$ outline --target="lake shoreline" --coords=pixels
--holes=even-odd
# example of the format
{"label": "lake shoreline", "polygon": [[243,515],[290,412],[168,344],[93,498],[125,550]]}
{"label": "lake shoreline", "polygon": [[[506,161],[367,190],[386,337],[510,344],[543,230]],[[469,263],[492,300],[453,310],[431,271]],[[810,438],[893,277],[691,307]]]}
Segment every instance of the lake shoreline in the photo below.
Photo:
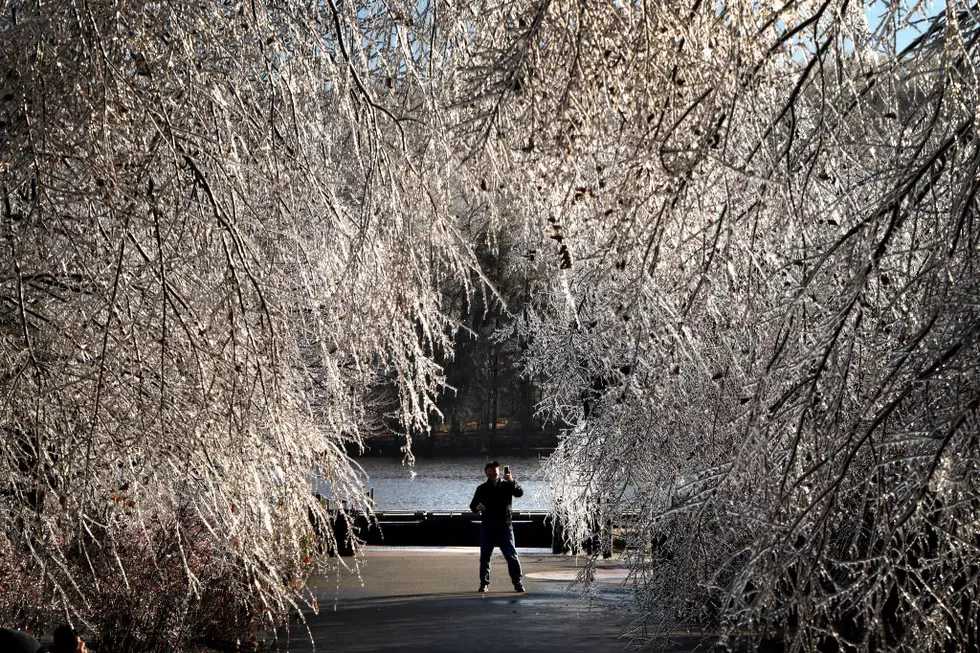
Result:
{"label": "lake shoreline", "polygon": [[[437,432],[430,435],[413,439],[411,447],[412,453],[417,456],[438,457],[486,457],[490,459],[501,456],[536,456],[547,457],[558,447],[558,431],[528,434],[514,433],[501,433],[489,438],[475,434],[449,435]],[[373,437],[364,442],[363,450],[356,444],[348,444],[347,453],[352,456],[391,457],[403,457],[404,438],[392,437]]]}

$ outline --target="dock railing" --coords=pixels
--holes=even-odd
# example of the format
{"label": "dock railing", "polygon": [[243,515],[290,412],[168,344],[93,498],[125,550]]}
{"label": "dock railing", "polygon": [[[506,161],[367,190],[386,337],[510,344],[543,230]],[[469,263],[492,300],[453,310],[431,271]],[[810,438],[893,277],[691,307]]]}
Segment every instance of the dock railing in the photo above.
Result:
{"label": "dock railing", "polygon": [[[480,515],[469,511],[430,511],[386,510],[373,512],[370,516],[363,512],[348,514],[334,511],[334,531],[338,541],[340,555],[353,555],[355,546],[364,545],[410,547],[478,547],[480,543]],[[602,552],[605,557],[612,553],[614,528],[612,522],[607,522],[585,541],[577,545],[567,542],[560,524],[556,525],[547,511],[512,511],[512,519],[516,543],[519,548],[548,548],[554,553]]]}

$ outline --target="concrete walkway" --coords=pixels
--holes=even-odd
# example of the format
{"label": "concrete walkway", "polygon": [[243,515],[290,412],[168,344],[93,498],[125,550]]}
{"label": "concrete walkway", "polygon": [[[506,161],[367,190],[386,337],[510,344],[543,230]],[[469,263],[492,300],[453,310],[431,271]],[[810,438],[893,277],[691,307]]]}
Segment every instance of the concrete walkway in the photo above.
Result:
{"label": "concrete walkway", "polygon": [[[368,548],[359,565],[360,578],[346,570],[315,584],[321,614],[309,617],[309,631],[297,623],[289,635],[289,651],[297,653],[316,651],[345,653],[379,651],[442,653],[488,650],[533,652],[592,653],[635,650],[637,646],[626,634],[638,616],[629,609],[629,590],[624,585],[626,570],[616,561],[604,561],[595,595],[588,599],[569,586],[584,562],[573,556],[556,556],[540,550],[520,550],[527,592],[519,595],[512,590],[502,555],[494,553],[490,593],[478,594],[478,552],[477,548],[411,549]],[[678,633],[672,638],[651,643],[663,650],[678,653],[706,649],[699,634]]]}

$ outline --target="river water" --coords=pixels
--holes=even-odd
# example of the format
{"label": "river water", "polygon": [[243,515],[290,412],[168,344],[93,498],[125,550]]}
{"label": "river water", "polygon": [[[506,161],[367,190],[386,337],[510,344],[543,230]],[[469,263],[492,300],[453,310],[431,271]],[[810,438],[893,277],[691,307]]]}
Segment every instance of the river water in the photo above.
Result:
{"label": "river water", "polygon": [[[414,466],[403,465],[398,460],[374,457],[355,458],[367,473],[366,488],[374,488],[375,510],[466,511],[477,485],[486,480],[483,471],[487,458],[417,458]],[[548,510],[550,506],[550,493],[542,472],[543,458],[499,458],[502,467],[507,464],[524,490],[524,496],[513,500],[514,510]]]}

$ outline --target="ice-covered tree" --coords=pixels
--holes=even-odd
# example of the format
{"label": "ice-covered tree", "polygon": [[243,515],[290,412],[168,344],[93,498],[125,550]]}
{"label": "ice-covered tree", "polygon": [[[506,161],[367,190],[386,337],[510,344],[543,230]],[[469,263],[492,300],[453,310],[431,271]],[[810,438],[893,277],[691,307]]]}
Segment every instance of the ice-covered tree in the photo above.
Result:
{"label": "ice-covered tree", "polygon": [[[427,8],[376,3],[271,2],[7,2],[0,5],[0,60],[2,84],[0,171],[0,518],[0,612],[6,625],[28,626],[65,618],[93,630],[107,648],[185,646],[193,637],[246,637],[259,623],[276,624],[304,598],[304,577],[327,564],[322,554],[334,544],[324,505],[313,496],[313,475],[328,477],[333,505],[361,506],[363,489],[342,448],[384,417],[410,435],[427,426],[442,373],[434,358],[445,355],[453,325],[440,311],[439,280],[455,276],[467,284],[473,260],[450,212],[448,151],[436,133],[416,66],[428,46],[409,24],[422,23]],[[369,403],[380,389],[397,398],[391,415],[379,415]]]}
{"label": "ice-covered tree", "polygon": [[513,262],[550,281],[536,288],[525,323],[529,372],[547,378],[542,409],[572,426],[551,462],[559,512],[577,538],[608,518],[632,521],[637,542],[636,581],[650,621],[709,620],[736,631],[783,635],[792,651],[835,645],[909,651],[977,643],[977,342],[975,216],[977,205],[977,19],[974,5],[950,3],[900,55],[887,45],[898,31],[909,30],[921,7],[882,5],[887,19],[870,26],[863,5],[844,2],[742,3],[620,3],[513,2],[473,14],[461,92],[472,100],[460,122],[473,165],[511,173],[489,189],[498,204],[524,207],[525,253]]}

